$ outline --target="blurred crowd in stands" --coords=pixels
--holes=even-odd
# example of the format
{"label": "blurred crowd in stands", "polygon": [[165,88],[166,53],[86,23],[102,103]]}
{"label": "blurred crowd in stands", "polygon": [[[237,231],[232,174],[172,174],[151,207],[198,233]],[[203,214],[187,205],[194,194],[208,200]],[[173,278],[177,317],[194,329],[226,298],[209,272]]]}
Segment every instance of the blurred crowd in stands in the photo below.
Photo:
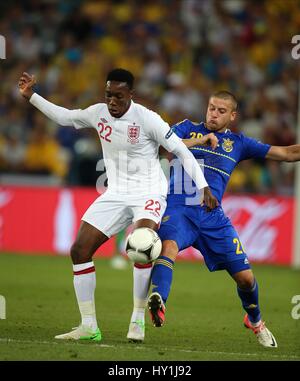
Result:
{"label": "blurred crowd in stands", "polygon": [[[37,111],[20,96],[17,85],[21,73],[25,71],[35,75],[38,81],[36,91],[51,101],[66,108],[82,108],[103,101],[106,73],[114,67],[123,67],[133,72],[136,78],[135,101],[157,111],[170,125],[186,118],[196,121],[204,120],[208,96],[219,89],[232,91],[239,99],[239,117],[232,130],[241,132],[272,145],[290,145],[296,142],[299,63],[291,57],[291,36],[300,33],[300,2],[295,0],[149,0],[105,1],[27,0],[0,3],[0,34],[6,37],[6,59],[0,61],[1,84],[0,89],[0,172],[7,174],[26,174],[53,175],[61,184],[72,185],[94,186],[99,175],[95,165],[102,156],[99,139],[93,129],[76,130],[72,128],[57,126]],[[294,193],[294,165],[259,161],[245,161],[238,166],[227,189],[232,192],[267,192],[289,195]]]}

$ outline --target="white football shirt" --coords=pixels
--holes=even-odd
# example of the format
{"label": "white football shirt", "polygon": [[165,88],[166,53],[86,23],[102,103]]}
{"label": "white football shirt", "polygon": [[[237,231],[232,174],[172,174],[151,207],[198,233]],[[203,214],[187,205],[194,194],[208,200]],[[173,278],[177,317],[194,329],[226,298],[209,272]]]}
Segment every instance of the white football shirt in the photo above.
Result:
{"label": "white football shirt", "polygon": [[[167,123],[156,113],[139,104],[132,102],[128,110],[122,117],[118,118],[111,116],[105,103],[95,104],[83,110],[69,110],[55,105],[35,93],[30,97],[30,102],[51,119],[62,125],[71,125],[77,128],[94,127],[97,132],[102,145],[103,155],[108,181],[108,191],[115,193],[144,195],[148,194],[167,195],[168,183],[160,164],[158,152],[160,144],[170,152],[182,151],[182,141],[172,131]],[[207,185],[203,175],[198,167],[197,163],[192,154],[184,147],[184,152],[190,155],[187,159],[193,162],[188,165],[198,178],[197,184],[199,189]]]}

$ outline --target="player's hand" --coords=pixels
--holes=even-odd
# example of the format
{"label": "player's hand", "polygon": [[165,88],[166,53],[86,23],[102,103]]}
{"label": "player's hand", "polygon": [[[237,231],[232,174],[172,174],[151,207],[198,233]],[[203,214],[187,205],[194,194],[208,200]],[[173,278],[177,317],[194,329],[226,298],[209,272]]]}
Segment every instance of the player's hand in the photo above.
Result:
{"label": "player's hand", "polygon": [[202,204],[202,206],[205,205],[208,212],[212,211],[215,208],[219,205],[218,201],[215,196],[213,196],[209,187],[205,187],[204,190],[204,198]]}
{"label": "player's hand", "polygon": [[23,73],[19,80],[18,84],[19,90],[22,96],[23,96],[27,99],[31,99],[30,98],[34,92],[32,89],[32,87],[36,84],[36,80],[33,74],[32,76],[25,72],[23,72]]}
{"label": "player's hand", "polygon": [[209,133],[200,138],[201,143],[200,144],[205,146],[209,146],[213,149],[216,149],[218,145],[218,139],[214,133]]}
{"label": "player's hand", "polygon": [[218,146],[218,139],[214,133],[210,133],[206,135],[205,135],[200,138],[194,138],[186,139],[182,139],[183,143],[185,144],[187,148],[192,148],[192,147],[200,145],[201,146],[210,146],[212,149],[216,149]]}

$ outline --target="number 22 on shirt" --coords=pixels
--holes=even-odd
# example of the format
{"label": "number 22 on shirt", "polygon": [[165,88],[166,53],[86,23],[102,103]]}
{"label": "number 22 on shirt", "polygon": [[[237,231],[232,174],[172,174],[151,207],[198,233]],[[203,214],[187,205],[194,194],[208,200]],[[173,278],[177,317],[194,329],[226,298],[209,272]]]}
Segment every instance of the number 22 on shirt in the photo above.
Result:
{"label": "number 22 on shirt", "polygon": [[101,121],[100,123],[99,121],[98,126],[100,129],[99,134],[100,138],[108,142],[111,142],[110,136],[112,132],[112,127],[108,125],[104,125]]}

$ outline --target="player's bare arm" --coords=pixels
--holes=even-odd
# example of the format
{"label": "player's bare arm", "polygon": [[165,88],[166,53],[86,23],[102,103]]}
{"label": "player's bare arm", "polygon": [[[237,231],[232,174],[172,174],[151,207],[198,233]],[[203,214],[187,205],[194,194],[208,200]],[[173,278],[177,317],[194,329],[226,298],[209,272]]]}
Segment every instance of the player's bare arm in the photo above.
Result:
{"label": "player's bare arm", "polygon": [[216,149],[218,145],[218,139],[214,133],[210,133],[206,135],[205,135],[200,138],[183,139],[184,144],[189,148],[199,145],[205,146],[209,146],[213,149]]}
{"label": "player's bare arm", "polygon": [[34,92],[32,89],[35,84],[36,84],[36,80],[34,75],[31,75],[25,72],[23,72],[23,73],[19,80],[18,84],[20,92],[22,96],[29,100],[33,94]]}
{"label": "player's bare arm", "polygon": [[293,162],[300,161],[300,144],[296,144],[298,145],[282,146],[271,146],[266,156],[267,159],[270,159],[280,161]]}

